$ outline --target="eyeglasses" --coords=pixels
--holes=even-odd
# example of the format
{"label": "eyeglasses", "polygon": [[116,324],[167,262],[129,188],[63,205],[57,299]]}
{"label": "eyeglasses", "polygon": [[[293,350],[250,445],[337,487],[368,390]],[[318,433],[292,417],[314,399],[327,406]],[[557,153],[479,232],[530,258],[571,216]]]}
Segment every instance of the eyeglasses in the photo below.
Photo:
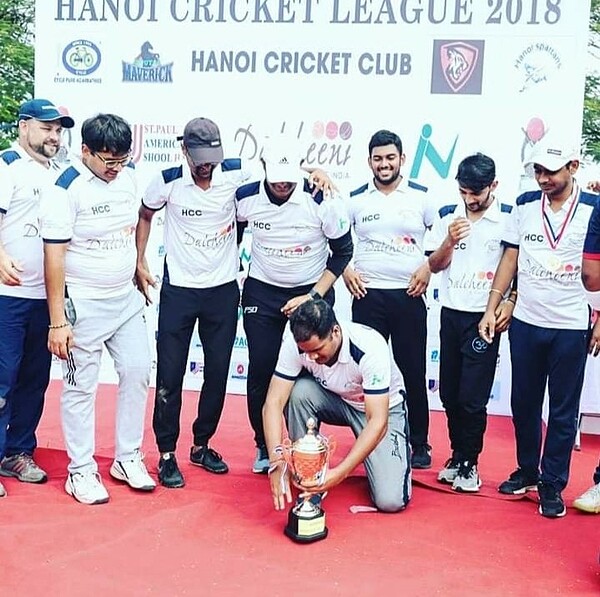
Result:
{"label": "eyeglasses", "polygon": [[108,169],[113,169],[118,166],[125,167],[130,163],[132,158],[130,154],[123,158],[117,159],[108,159],[97,153],[92,152],[92,156],[93,155],[99,158]]}

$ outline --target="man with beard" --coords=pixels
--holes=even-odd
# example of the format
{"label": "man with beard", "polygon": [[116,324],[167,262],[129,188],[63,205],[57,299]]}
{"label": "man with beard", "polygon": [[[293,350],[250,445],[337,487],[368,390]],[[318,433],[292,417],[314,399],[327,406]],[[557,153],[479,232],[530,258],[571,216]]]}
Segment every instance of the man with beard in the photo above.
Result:
{"label": "man with beard", "polygon": [[347,267],[343,276],[346,286],[353,297],[352,308],[352,319],[375,329],[391,341],[394,358],[404,378],[412,452],[412,467],[422,469],[431,467],[431,447],[428,443],[429,415],[426,382],[426,355],[427,311],[424,296],[431,273],[424,254],[423,239],[427,228],[431,226],[435,213],[434,206],[424,193],[426,189],[408,181],[400,173],[405,160],[400,138],[394,132],[379,130],[370,139],[368,162],[373,174],[372,181],[351,193],[348,209],[357,240],[353,267]]}
{"label": "man with beard", "polygon": [[184,487],[185,481],[177,463],[175,452],[180,430],[180,416],[182,401],[182,388],[191,337],[196,323],[204,354],[204,380],[200,394],[196,419],[193,424],[193,445],[190,451],[190,462],[216,474],[228,473],[228,467],[219,453],[207,445],[217,429],[223,407],[231,355],[236,332],[239,300],[237,277],[239,262],[236,239],[235,190],[250,177],[240,159],[224,159],[219,128],[213,121],[206,118],[195,118],[186,124],[181,141],[186,164],[162,171],[149,185],[143,197],[136,237],[138,254],[137,281],[148,302],[152,301],[147,287],[155,284],[144,256],[152,220],[157,211],[165,208],[165,239],[166,253],[160,299],[157,344],[157,374],[153,426],[160,455],[158,467],[159,483],[168,488]]}
{"label": "man with beard", "polygon": [[501,242],[511,206],[499,202],[494,193],[497,186],[495,162],[487,156],[479,153],[466,158],[459,164],[456,178],[462,202],[444,206],[439,211],[430,234],[425,237],[430,269],[434,273],[441,272],[440,289],[440,397],[446,413],[452,454],[438,475],[438,482],[450,484],[457,492],[478,492],[481,484],[478,468],[478,457],[482,451],[487,415],[486,408],[494,378],[501,331],[507,329],[515,305],[517,293],[514,289],[498,309],[494,340],[489,345],[478,336],[478,324],[485,310],[492,280],[489,273],[495,271],[502,254]]}
{"label": "man with beard", "polygon": [[[18,141],[0,155],[0,330],[0,476],[15,477],[22,482],[39,483],[47,481],[47,475],[35,462],[32,456],[37,444],[35,432],[43,410],[44,395],[49,381],[51,355],[46,346],[46,332],[49,322],[43,275],[43,247],[39,232],[39,205],[41,188],[52,185],[58,166],[52,161],[60,148],[62,129],[73,127],[74,121],[45,99],[37,98],[24,103],[20,108],[18,120]],[[6,494],[0,483],[0,497]]]}
{"label": "man with beard", "polygon": [[[480,336],[488,343],[493,342],[498,322],[497,309],[514,277],[518,275],[519,295],[509,333],[512,371],[511,405],[516,442],[517,469],[498,487],[501,493],[512,495],[538,490],[540,515],[550,518],[563,517],[567,512],[561,493],[568,483],[571,455],[576,435],[579,406],[587,354],[600,339],[600,324],[596,323],[590,336],[590,312],[581,279],[581,265],[586,231],[597,197],[580,189],[574,176],[579,166],[579,152],[575,143],[570,144],[548,135],[535,148],[530,158],[540,190],[520,195],[509,219],[503,241],[504,251],[493,280],[485,313],[479,325]],[[547,385],[549,400],[547,428],[542,449],[542,409]]]}

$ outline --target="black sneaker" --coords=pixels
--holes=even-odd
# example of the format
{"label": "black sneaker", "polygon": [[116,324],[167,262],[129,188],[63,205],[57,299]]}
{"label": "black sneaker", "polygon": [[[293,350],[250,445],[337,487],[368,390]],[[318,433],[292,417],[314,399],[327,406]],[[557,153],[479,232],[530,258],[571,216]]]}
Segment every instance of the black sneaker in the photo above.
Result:
{"label": "black sneaker", "polygon": [[160,484],[168,488],[179,488],[184,487],[185,483],[183,476],[178,467],[174,453],[168,452],[169,453],[162,454],[158,463],[158,479]]}
{"label": "black sneaker", "polygon": [[432,464],[431,451],[431,446],[425,443],[414,447],[413,448],[411,460],[411,465],[413,469],[427,469],[431,468]]}
{"label": "black sneaker", "polygon": [[562,498],[561,492],[552,485],[547,483],[540,482],[538,485],[539,503],[539,512],[543,517],[554,518],[564,517],[567,512],[566,507]]}
{"label": "black sneaker", "polygon": [[223,460],[221,455],[207,446],[205,446],[195,449],[192,447],[190,451],[190,460],[192,464],[199,466],[210,472],[217,474],[224,474],[228,472],[228,466]]}
{"label": "black sneaker", "polygon": [[528,491],[533,491],[537,490],[539,480],[538,476],[532,476],[528,475],[521,469],[517,469],[510,474],[509,479],[500,484],[498,491],[501,493],[509,495],[518,495],[526,493]]}

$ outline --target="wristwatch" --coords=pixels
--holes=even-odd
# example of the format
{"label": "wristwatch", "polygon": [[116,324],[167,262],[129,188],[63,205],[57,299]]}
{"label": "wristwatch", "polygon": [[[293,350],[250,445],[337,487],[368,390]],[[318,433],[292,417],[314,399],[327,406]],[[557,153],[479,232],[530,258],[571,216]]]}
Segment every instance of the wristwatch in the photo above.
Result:
{"label": "wristwatch", "polygon": [[311,289],[308,293],[308,294],[312,300],[316,300],[324,298],[314,289]]}

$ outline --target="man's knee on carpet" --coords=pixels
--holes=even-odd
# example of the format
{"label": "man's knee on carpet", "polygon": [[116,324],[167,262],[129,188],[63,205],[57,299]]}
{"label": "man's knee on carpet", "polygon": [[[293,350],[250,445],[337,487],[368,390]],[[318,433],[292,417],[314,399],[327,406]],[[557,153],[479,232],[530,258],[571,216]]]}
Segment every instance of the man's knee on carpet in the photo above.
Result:
{"label": "man's knee on carpet", "polygon": [[380,491],[377,493],[372,492],[372,500],[378,511],[385,513],[396,513],[404,510],[410,501],[410,497],[405,495],[401,495],[396,491]]}

